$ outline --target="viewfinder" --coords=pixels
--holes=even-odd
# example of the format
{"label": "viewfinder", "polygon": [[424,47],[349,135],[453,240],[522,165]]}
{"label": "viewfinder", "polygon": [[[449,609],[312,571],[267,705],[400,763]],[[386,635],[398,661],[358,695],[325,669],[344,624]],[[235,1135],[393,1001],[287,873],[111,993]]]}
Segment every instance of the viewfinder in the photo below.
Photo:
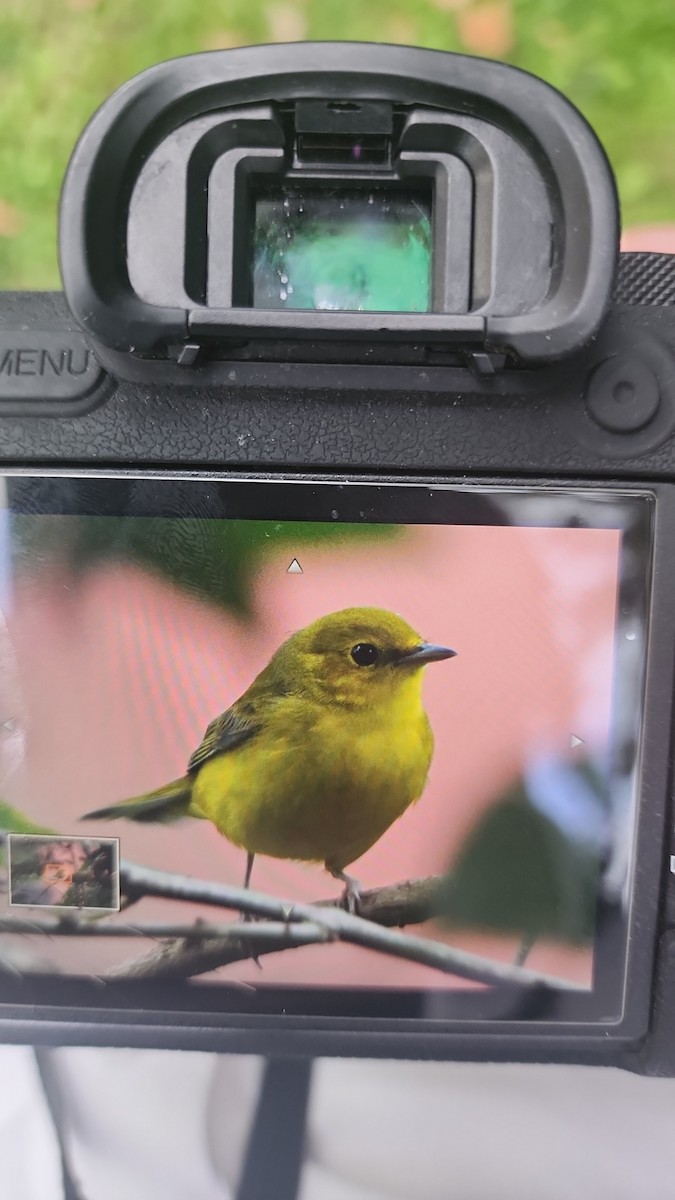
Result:
{"label": "viewfinder", "polygon": [[296,45],[243,48],[188,57],[154,67],[119,90],[95,115],[78,143],[65,180],[60,209],[60,258],[65,294],[74,317],[95,343],[99,360],[118,377],[185,378],[185,369],[245,354],[247,361],[326,362],[326,348],[365,367],[395,344],[399,362],[440,351],[463,363],[488,363],[493,371],[560,360],[587,345],[600,326],[610,303],[618,248],[618,206],[612,173],[595,135],[569,103],[539,79],[494,62],[406,47],[305,43]]}
{"label": "viewfinder", "polygon": [[252,304],[254,308],[350,311],[429,312],[431,305],[432,253],[431,195],[422,189],[406,193],[387,188],[361,189],[334,187],[308,192],[295,188],[278,188],[258,197],[255,207]]}

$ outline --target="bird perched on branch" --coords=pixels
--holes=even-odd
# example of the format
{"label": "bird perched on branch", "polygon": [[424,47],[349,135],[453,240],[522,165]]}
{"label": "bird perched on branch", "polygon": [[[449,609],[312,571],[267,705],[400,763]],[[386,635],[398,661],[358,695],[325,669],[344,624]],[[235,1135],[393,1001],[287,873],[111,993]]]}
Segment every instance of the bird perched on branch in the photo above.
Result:
{"label": "bird perched on branch", "polygon": [[356,607],[326,615],[287,638],[243,695],[209,725],[182,778],[147,794],[86,814],[86,818],[105,820],[124,817],[139,822],[165,822],[188,816],[211,820],[221,834],[248,853],[245,887],[249,885],[254,855],[323,863],[331,875],[345,883],[345,898],[352,909],[358,899],[358,885],[344,869],[364,854],[423,792],[433,752],[433,735],[422,701],[422,678],[425,665],[454,656],[454,650],[425,642],[400,616],[379,608]]}

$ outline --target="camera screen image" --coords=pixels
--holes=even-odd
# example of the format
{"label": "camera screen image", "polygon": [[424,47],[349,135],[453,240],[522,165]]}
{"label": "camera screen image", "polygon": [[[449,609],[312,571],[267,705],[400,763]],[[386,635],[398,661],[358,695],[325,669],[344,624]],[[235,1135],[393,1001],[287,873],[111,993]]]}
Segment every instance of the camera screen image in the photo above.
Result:
{"label": "camera screen image", "polygon": [[[553,490],[109,479],[63,480],[6,478],[2,526],[0,650],[11,667],[0,680],[0,715],[8,725],[0,750],[0,960],[21,948],[21,971],[110,981],[140,980],[198,995],[204,1007],[256,1003],[261,1011],[402,1014],[471,1018],[509,1014],[491,999],[521,971],[536,973],[554,989],[554,1015],[620,1016],[632,885],[650,545],[650,499],[629,492]],[[41,885],[69,892],[71,921],[80,921],[76,892],[104,885],[83,867],[119,837],[120,852],[110,860],[106,909],[86,936],[54,936],[54,913],[39,911]],[[251,906],[210,902],[194,884],[246,890]],[[66,846],[71,880],[43,880]]]}
{"label": "camera screen image", "polygon": [[431,240],[431,201],[423,191],[419,194],[374,188],[359,191],[343,185],[316,190],[280,189],[260,195],[256,201],[253,261],[253,304],[254,308],[359,311],[425,312],[430,310],[432,257]]}

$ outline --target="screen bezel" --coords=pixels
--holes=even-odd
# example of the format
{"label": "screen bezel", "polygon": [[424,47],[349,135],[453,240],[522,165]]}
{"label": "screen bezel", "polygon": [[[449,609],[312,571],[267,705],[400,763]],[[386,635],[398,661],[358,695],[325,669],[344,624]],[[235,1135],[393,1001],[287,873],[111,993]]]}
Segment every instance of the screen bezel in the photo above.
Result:
{"label": "screen bezel", "polygon": [[[69,1020],[74,1007],[80,1020],[109,1028],[103,1040],[111,1042],[109,1019],[128,1045],[130,1025],[172,1025],[228,1034],[238,1043],[246,1030],[254,1037],[264,1031],[365,1032],[426,1035],[512,1033],[553,1036],[603,1033],[604,1037],[636,1036],[646,1028],[660,870],[664,799],[653,784],[645,789],[645,770],[655,762],[650,739],[650,764],[642,762],[639,748],[637,768],[642,786],[637,831],[640,846],[622,958],[617,971],[624,981],[622,1010],[603,1020],[604,996],[598,1007],[591,992],[574,995],[550,992],[503,995],[494,1003],[495,992],[485,993],[486,1005],[478,1012],[475,993],[471,993],[471,1014],[423,1016],[408,993],[397,993],[387,1012],[364,1001],[365,990],[358,989],[360,1004],[356,1011],[347,993],[343,1006],[299,1008],[289,1001],[290,989],[284,989],[284,1015],[242,1001],[242,991],[233,988],[232,1009],[226,1011],[227,988],[178,983],[170,996],[167,984],[92,984],[85,980],[34,976],[2,983],[0,1014],[12,1020],[26,1015],[26,1005],[40,1021]],[[339,483],[321,478],[219,475],[181,473],[89,472],[85,473],[5,471],[11,507],[21,510],[119,515],[124,497],[134,514],[176,515],[200,491],[200,516],[332,520],[337,503],[340,518],[351,522],[365,519],[408,524],[448,523],[448,501],[455,505],[452,523],[486,523],[469,519],[478,498],[507,494],[519,503],[541,496],[542,486],[503,481],[373,480]],[[651,588],[654,500],[657,492],[672,495],[670,488],[616,487],[570,481],[569,486],[545,483],[547,496],[574,497],[588,513],[611,500],[642,498],[647,551],[643,560],[644,576],[640,599],[649,648],[652,642],[653,599]],[[671,653],[651,664],[666,668],[658,687],[661,698],[671,690],[672,646]],[[649,687],[643,707],[642,746],[649,735]],[[243,1049],[252,1045],[245,1035]],[[439,500],[445,502],[441,520]]]}

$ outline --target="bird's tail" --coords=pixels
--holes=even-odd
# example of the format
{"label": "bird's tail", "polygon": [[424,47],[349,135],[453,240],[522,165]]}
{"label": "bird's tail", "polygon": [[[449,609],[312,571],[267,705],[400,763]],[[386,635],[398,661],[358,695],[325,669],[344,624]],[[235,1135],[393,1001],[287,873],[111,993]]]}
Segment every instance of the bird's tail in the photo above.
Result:
{"label": "bird's tail", "polygon": [[168,823],[189,815],[192,790],[192,780],[187,776],[170,783],[154,791],[84,814],[81,819],[113,820],[123,818],[143,823]]}

